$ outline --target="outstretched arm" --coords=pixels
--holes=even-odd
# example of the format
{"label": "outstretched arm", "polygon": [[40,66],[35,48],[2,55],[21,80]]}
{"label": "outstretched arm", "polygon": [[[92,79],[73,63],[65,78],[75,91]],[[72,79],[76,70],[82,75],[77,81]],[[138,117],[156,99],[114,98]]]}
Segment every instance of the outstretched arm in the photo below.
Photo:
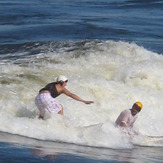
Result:
{"label": "outstretched arm", "polygon": [[63,89],[63,93],[72,98],[78,101],[82,102],[86,104],[90,104],[95,102],[92,101],[88,101],[84,100],[75,94],[74,94],[70,92],[65,88]]}

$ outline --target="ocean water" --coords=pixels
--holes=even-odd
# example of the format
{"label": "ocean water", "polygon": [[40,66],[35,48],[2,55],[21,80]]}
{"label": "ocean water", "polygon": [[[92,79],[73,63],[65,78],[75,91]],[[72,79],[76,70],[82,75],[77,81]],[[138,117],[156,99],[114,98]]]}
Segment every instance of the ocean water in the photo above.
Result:
{"label": "ocean water", "polygon": [[[163,107],[163,54],[162,48],[163,42],[163,2],[159,0],[101,0],[97,1],[91,0],[85,0],[79,1],[73,0],[36,0],[32,1],[18,0],[10,1],[12,0],[0,1],[0,111],[0,162],[22,162],[26,160],[29,162],[90,162],[94,163],[103,162],[163,162],[163,115],[162,111]],[[93,100],[95,103],[91,105],[87,105],[73,100],[63,95],[58,97],[59,102],[64,106],[64,116],[46,114],[46,120],[38,120],[39,113],[34,103],[35,97],[40,89],[48,83],[54,81],[56,77],[61,74],[66,75],[69,79],[67,86],[70,91],[87,100]],[[140,135],[135,137],[132,141],[122,133],[120,129],[115,127],[114,122],[121,111],[131,107],[135,101],[141,101],[144,105],[135,124],[134,128],[140,132]]]}

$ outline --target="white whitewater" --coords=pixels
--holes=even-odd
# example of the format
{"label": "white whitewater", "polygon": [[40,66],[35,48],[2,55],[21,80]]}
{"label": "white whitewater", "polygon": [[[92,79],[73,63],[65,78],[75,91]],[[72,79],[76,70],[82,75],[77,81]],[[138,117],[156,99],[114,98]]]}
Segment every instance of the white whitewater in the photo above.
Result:
{"label": "white whitewater", "polygon": [[[135,101],[141,101],[143,104],[143,108],[139,115],[138,119],[135,124],[135,128],[144,135],[153,136],[163,136],[163,130],[162,126],[163,122],[163,74],[163,56],[145,49],[133,43],[108,41],[100,42],[87,41],[85,44],[79,45],[78,42],[67,42],[68,46],[60,44],[60,48],[55,49],[51,44],[48,51],[34,56],[30,56],[25,58],[21,58],[22,54],[20,52],[20,58],[15,61],[7,60],[0,61],[0,121],[0,131],[16,134],[41,140],[57,141],[98,147],[117,148],[132,148],[133,144],[126,136],[122,134],[120,130],[114,126],[114,122],[121,111],[131,107]],[[38,119],[39,113],[34,103],[34,99],[40,89],[46,84],[55,80],[55,77],[61,74],[66,75],[69,79],[67,87],[70,91],[85,99],[96,101],[91,105],[86,105],[62,95],[57,99],[64,105],[64,116],[56,115],[50,117],[47,114],[47,119],[43,121]],[[163,141],[152,141],[145,137],[139,137],[134,140],[134,144],[149,146],[163,146]]]}

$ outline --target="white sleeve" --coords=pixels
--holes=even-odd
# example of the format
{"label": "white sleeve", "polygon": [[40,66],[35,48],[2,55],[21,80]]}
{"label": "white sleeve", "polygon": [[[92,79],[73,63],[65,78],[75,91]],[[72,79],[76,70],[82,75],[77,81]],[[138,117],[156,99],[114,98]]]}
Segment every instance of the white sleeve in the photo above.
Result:
{"label": "white sleeve", "polygon": [[124,110],[120,116],[121,116],[121,122],[125,123],[127,125],[128,120],[129,116],[129,114],[128,110],[125,110],[125,112]]}

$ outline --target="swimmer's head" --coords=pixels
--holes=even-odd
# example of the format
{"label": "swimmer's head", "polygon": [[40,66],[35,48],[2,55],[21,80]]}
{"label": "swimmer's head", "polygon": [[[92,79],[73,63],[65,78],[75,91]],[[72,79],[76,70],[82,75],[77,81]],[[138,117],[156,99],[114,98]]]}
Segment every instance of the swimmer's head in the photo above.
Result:
{"label": "swimmer's head", "polygon": [[140,107],[141,110],[143,106],[141,102],[136,102],[135,104]]}
{"label": "swimmer's head", "polygon": [[56,78],[56,82],[64,84],[62,83],[67,82],[68,82],[68,78],[66,76],[62,75],[61,75]]}
{"label": "swimmer's head", "polygon": [[139,102],[135,102],[133,106],[134,107],[140,112],[143,106],[142,103],[138,101]]}

